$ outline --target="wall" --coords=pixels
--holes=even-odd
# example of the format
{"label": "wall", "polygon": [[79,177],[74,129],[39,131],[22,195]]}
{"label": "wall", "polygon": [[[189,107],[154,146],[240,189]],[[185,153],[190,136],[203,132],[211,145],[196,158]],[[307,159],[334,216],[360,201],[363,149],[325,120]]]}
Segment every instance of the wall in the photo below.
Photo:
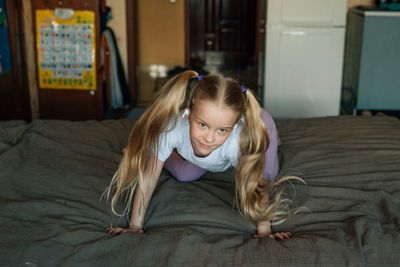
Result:
{"label": "wall", "polygon": [[127,79],[129,66],[128,61],[127,27],[136,27],[137,31],[136,41],[137,49],[137,72],[137,79],[136,83],[138,90],[137,94],[138,98],[138,105],[147,105],[152,99],[155,91],[159,85],[159,80],[153,78],[149,76],[149,66],[153,64],[172,66],[179,65],[183,66],[185,62],[184,25],[184,4],[185,0],[176,0],[175,4],[167,0],[137,0],[137,9],[135,13],[137,25],[126,25],[127,14],[126,9],[126,0],[106,0],[106,5],[111,7],[112,11],[112,20],[108,21],[108,26],[113,29],[116,36],[118,46],[123,63]]}
{"label": "wall", "polygon": [[[138,0],[138,5],[137,17],[138,23],[138,34],[137,38],[138,44],[138,64],[175,64],[184,65],[184,0],[177,0],[174,4],[167,0]],[[117,40],[118,46],[126,73],[129,67],[127,61],[127,27],[134,27],[126,24],[126,0],[106,0],[106,5],[111,7],[112,11],[112,20],[108,21],[108,26],[113,29]]]}
{"label": "wall", "polygon": [[121,57],[125,72],[125,76],[128,77],[128,65],[127,58],[128,60],[127,47],[127,34],[126,11],[126,0],[106,0],[106,5],[111,7],[112,18],[107,24],[113,31],[115,35],[118,47]]}
{"label": "wall", "polygon": [[185,36],[184,29],[184,4],[185,0],[176,0],[175,4],[167,0],[138,0],[137,21],[138,21],[137,30],[137,67],[136,74],[137,79],[136,83],[137,87],[137,106],[147,106],[152,100],[155,93],[165,81],[166,70],[172,68],[177,65],[184,66],[185,62],[185,47],[184,40]]}
{"label": "wall", "polygon": [[178,0],[174,3],[172,3],[168,0],[138,0],[138,23],[139,64],[178,64],[183,65],[185,61],[184,58],[184,0]]}

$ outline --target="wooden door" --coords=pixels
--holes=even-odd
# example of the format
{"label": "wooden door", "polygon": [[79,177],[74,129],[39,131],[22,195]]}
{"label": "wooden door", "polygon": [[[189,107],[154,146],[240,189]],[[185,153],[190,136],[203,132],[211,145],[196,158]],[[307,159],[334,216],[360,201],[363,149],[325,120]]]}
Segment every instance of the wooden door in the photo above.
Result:
{"label": "wooden door", "polygon": [[[17,0],[12,0],[8,1],[5,1],[5,10],[1,10],[4,15],[5,23],[0,27],[4,27],[7,31],[7,37],[10,59],[11,57],[11,69],[8,71],[3,70],[0,76],[0,120],[23,119],[21,120],[31,121],[31,112],[30,107],[29,92],[27,84],[26,67],[23,38],[23,29],[21,1]],[[1,40],[2,42],[7,40]]]}
{"label": "wooden door", "polygon": [[[40,118],[47,119],[85,120],[94,119],[98,120],[103,119],[103,96],[99,65],[100,59],[100,24],[99,17],[100,3],[105,0],[70,0],[66,1],[48,0],[37,0],[32,2],[32,7],[33,17],[36,18],[35,14],[37,9],[48,9],[53,10],[56,8],[71,8],[75,10],[89,10],[95,13],[95,23],[96,66],[93,66],[97,72],[96,82],[97,86],[96,90],[59,89],[55,90],[51,88],[39,88],[39,106]],[[36,31],[34,36],[37,36]]]}
{"label": "wooden door", "polygon": [[202,1],[194,0],[189,0],[186,2],[189,15],[186,21],[189,32],[189,66],[196,68],[203,68],[207,70],[229,70],[239,72],[249,67],[254,67],[256,31],[256,1],[228,0],[206,0]]}

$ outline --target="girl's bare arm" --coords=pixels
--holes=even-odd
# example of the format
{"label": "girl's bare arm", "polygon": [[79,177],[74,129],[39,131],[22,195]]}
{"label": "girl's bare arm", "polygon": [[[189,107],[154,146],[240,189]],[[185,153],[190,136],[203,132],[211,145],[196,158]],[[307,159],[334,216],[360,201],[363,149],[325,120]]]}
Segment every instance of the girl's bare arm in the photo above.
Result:
{"label": "girl's bare arm", "polygon": [[161,172],[163,167],[164,162],[160,161],[158,158],[154,157],[153,160],[155,160],[155,167],[152,173],[151,170],[146,170],[144,174],[146,178],[145,178],[143,183],[142,188],[137,188],[134,200],[132,207],[132,210],[129,227],[132,228],[142,228],[145,214],[152,195],[159,178]]}
{"label": "girl's bare arm", "polygon": [[265,238],[267,237],[272,239],[281,240],[287,239],[291,237],[292,236],[291,232],[282,232],[272,233],[270,223],[270,221],[263,221],[257,223],[257,234],[253,235],[254,238]]}
{"label": "girl's bare arm", "polygon": [[146,170],[144,173],[145,178],[141,187],[137,186],[137,188],[132,206],[130,221],[128,228],[124,228],[118,227],[107,228],[107,232],[111,234],[115,235],[128,232],[134,232],[143,233],[143,225],[144,217],[152,195],[157,183],[164,164],[165,163],[161,161],[156,157],[152,158],[155,162],[155,166],[154,170]]}
{"label": "girl's bare arm", "polygon": [[[257,222],[257,234],[253,235],[254,238],[263,238],[268,237],[272,239],[282,240],[285,239],[289,238],[293,235],[289,232],[284,232],[272,233],[271,226],[271,224],[269,220],[265,221],[261,221]],[[268,196],[269,195],[265,195],[263,199],[263,205],[267,205],[265,204],[269,202],[265,200]]]}

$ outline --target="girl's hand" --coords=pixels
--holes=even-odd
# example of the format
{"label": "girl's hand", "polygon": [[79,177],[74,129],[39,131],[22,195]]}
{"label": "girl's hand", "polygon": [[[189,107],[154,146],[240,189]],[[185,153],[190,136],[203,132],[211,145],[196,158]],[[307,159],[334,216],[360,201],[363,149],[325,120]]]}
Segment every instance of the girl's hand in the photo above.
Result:
{"label": "girl's hand", "polygon": [[280,232],[278,233],[271,234],[269,233],[261,234],[257,234],[253,235],[253,238],[270,238],[276,240],[282,240],[290,238],[292,236],[291,232]]}
{"label": "girl's hand", "polygon": [[109,227],[105,229],[107,230],[107,232],[112,235],[118,235],[124,233],[138,233],[143,234],[144,232],[144,230],[140,228],[131,228],[113,227]]}

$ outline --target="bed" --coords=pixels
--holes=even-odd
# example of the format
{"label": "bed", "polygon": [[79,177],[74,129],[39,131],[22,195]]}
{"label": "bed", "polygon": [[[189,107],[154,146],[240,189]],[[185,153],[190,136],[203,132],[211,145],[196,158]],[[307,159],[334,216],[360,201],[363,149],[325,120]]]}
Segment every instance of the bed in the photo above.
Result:
{"label": "bed", "polygon": [[285,195],[293,199],[292,207],[305,207],[310,210],[293,215],[285,223],[273,227],[273,231],[292,231],[293,237],[286,240],[252,239],[256,226],[242,218],[232,204],[234,199],[234,182],[232,169],[222,173],[208,173],[199,181],[181,184],[163,171],[145,217],[146,234],[107,235],[105,228],[111,225],[127,225],[126,217],[119,218],[110,214],[109,204],[99,199],[117,167],[134,121],[129,119],[79,122],[48,120],[36,120],[31,123],[20,121],[0,121],[0,266],[400,266],[400,120],[390,116],[370,117],[339,116],[323,118],[277,121],[282,143],[279,150],[281,169],[279,175],[293,174],[302,177],[308,184],[294,183],[285,187]]}

